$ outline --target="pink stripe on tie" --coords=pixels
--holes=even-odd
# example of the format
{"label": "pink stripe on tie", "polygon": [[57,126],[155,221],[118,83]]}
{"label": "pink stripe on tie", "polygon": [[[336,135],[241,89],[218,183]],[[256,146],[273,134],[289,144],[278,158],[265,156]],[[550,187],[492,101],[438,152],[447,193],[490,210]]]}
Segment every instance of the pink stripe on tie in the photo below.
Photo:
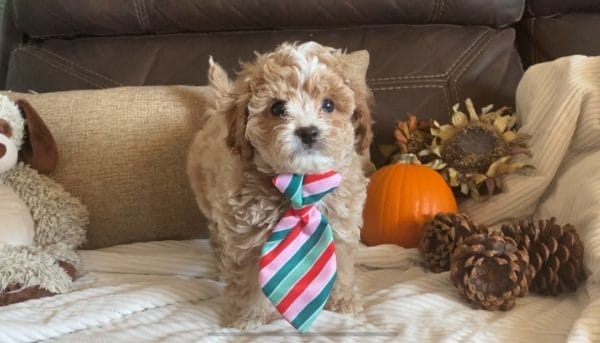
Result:
{"label": "pink stripe on tie", "polygon": [[275,181],[274,184],[278,190],[279,189],[283,193],[292,180],[293,174],[282,174],[275,177]]}
{"label": "pink stripe on tie", "polygon": [[341,180],[341,176],[338,174],[333,174],[335,175],[307,184],[303,185],[302,192],[304,197],[316,194],[318,194],[336,187],[340,184]]}
{"label": "pink stripe on tie", "polygon": [[293,227],[298,223],[299,219],[294,215],[289,215],[284,217],[278,222],[276,226],[273,230],[273,232],[289,229]]}
{"label": "pink stripe on tie", "polygon": [[331,279],[335,273],[336,269],[336,258],[334,253],[331,257],[318,276],[311,282],[311,287],[306,289],[287,309],[282,315],[289,320],[293,320],[306,306],[309,303],[319,294]]}
{"label": "pink stripe on tie", "polygon": [[259,282],[261,289],[272,277],[300,248],[311,236],[316,230],[321,220],[321,213],[314,207],[309,213],[309,222],[307,226],[298,228],[294,228],[294,230],[302,230],[296,239],[287,246],[268,264],[262,267],[259,277]]}

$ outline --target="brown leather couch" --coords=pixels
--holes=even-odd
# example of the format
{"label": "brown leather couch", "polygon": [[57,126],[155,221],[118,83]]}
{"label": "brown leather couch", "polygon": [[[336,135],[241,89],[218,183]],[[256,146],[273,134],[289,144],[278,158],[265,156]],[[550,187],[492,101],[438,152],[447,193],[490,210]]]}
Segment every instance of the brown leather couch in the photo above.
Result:
{"label": "brown leather couch", "polygon": [[[235,70],[239,60],[253,59],[253,51],[267,51],[280,42],[314,40],[329,45],[350,50],[366,49],[372,54],[368,82],[376,97],[374,161],[381,161],[376,145],[393,140],[391,126],[409,112],[446,121],[452,105],[470,96],[479,107],[488,104],[513,105],[515,88],[523,72],[520,57],[515,47],[515,25],[523,16],[525,0],[347,0],[343,1],[293,0],[228,1],[224,0],[52,0],[8,0],[0,50],[0,78],[6,90],[38,92],[113,87],[128,85],[204,84],[209,54],[230,70]],[[555,11],[561,11],[561,1],[538,0],[526,6],[532,15],[545,15],[543,2],[555,3]],[[550,58],[562,52],[538,53],[533,61]],[[557,20],[535,17],[526,19],[536,23]],[[534,46],[537,51],[546,51],[541,43]],[[571,19],[576,13],[558,17]],[[534,31],[532,37],[542,34]]]}
{"label": "brown leather couch", "polygon": [[600,0],[527,0],[524,18],[518,25],[518,44],[523,61],[526,66],[533,64],[552,60],[559,57],[575,54],[594,55],[600,54]]}

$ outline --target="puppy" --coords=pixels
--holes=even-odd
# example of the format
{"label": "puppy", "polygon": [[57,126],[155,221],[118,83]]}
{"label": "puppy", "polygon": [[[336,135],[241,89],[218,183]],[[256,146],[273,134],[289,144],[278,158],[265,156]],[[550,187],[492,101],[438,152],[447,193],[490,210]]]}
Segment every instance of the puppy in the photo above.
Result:
{"label": "puppy", "polygon": [[372,95],[366,84],[365,78],[368,65],[368,52],[360,51],[349,54],[312,42],[301,44],[283,43],[270,53],[258,55],[253,63],[243,64],[237,79],[230,81],[224,70],[210,58],[208,76],[211,95],[206,111],[205,125],[196,135],[189,152],[187,171],[199,208],[209,220],[210,239],[225,286],[226,311],[225,324],[232,327],[249,328],[271,321],[278,313],[259,288],[258,273],[260,250],[270,231],[290,205],[271,182],[272,176],[282,173],[309,174],[333,169],[343,176],[341,185],[319,203],[319,210],[328,218],[333,230],[337,262],[337,277],[325,309],[354,314],[362,308],[359,297],[354,288],[354,255],[358,244],[367,182],[362,166],[369,159],[368,150],[372,138],[371,123]]}

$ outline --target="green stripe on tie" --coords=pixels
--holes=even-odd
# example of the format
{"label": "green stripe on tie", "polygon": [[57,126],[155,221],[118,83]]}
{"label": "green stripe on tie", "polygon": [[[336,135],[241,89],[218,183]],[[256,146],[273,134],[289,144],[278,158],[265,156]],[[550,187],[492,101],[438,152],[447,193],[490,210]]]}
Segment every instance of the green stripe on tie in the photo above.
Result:
{"label": "green stripe on tie", "polygon": [[286,229],[284,230],[278,231],[273,233],[268,237],[267,242],[279,241],[281,240],[290,233],[292,229]]}
{"label": "green stripe on tie", "polygon": [[310,327],[312,323],[316,318],[315,314],[319,313],[319,311],[325,304],[328,298],[331,289],[336,279],[336,274],[334,274],[328,283],[315,299],[312,300],[296,317],[292,322],[293,326],[298,328],[301,333],[305,333]]}
{"label": "green stripe on tie", "polygon": [[302,203],[302,186],[303,176],[301,175],[294,174],[291,178],[290,182],[283,193],[291,200],[292,204],[301,205]]}
{"label": "green stripe on tie", "polygon": [[303,197],[303,203],[306,204],[316,203],[318,201],[323,197],[330,192],[329,190],[327,191],[315,194],[305,197]]}
{"label": "green stripe on tie", "polygon": [[278,241],[273,241],[271,242],[266,242],[263,246],[262,251],[267,252],[268,252],[275,246],[280,242]]}

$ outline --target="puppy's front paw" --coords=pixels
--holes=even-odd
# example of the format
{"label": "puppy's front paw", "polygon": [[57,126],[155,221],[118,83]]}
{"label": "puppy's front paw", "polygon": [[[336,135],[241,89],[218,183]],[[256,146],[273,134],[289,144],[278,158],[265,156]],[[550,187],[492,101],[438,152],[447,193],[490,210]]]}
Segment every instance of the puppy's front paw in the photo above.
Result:
{"label": "puppy's front paw", "polygon": [[332,293],[325,306],[325,309],[341,313],[355,315],[363,310],[362,297],[356,291],[350,291],[352,292],[342,293],[336,292]]}
{"label": "puppy's front paw", "polygon": [[229,314],[226,326],[229,327],[244,330],[252,329],[263,325],[270,322],[274,319],[271,311],[264,309],[256,308],[249,312],[241,314],[239,313],[231,313]]}

